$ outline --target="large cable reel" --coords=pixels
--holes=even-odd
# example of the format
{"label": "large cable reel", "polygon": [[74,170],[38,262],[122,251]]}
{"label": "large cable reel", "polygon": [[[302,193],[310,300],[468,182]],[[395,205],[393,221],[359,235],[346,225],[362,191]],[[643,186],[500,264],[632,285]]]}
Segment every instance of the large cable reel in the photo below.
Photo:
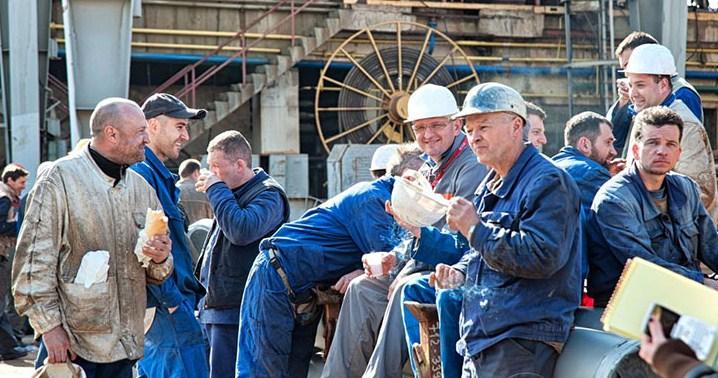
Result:
{"label": "large cable reel", "polygon": [[[407,117],[407,104],[410,94],[420,86],[429,83],[445,86],[453,92],[460,104],[469,88],[479,83],[479,78],[470,59],[458,45],[448,36],[432,27],[412,22],[398,21],[388,21],[365,28],[346,39],[332,54],[321,72],[315,96],[315,122],[321,140],[328,153],[334,143],[347,143],[364,144],[399,143],[413,140],[414,136],[410,128],[404,121]],[[350,68],[344,77],[338,77],[331,68],[333,63],[349,63]],[[357,53],[349,51],[350,47],[363,46],[370,45],[369,52],[362,57]]]}

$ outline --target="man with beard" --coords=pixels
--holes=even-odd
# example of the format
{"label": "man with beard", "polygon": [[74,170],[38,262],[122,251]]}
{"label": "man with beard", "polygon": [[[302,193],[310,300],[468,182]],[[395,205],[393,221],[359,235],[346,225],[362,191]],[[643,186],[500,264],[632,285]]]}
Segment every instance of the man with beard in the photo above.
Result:
{"label": "man with beard", "polygon": [[[141,176],[126,167],[144,159],[144,147],[147,142],[147,123],[140,107],[132,101],[119,98],[108,98],[98,103],[90,118],[92,137],[90,145],[55,162],[45,174],[41,175],[28,196],[28,209],[20,231],[13,268],[13,292],[18,313],[27,316],[37,335],[43,336],[35,367],[43,364],[44,356],[52,363],[64,362],[68,357],[81,366],[88,377],[132,377],[132,367],[143,354],[143,320],[146,304],[145,287],[147,282],[160,283],[172,272],[171,241],[167,235],[153,237],[142,245],[142,253],[152,259],[145,269],[133,252],[148,209],[160,209],[160,204],[153,190]],[[109,257],[105,280],[89,284],[75,282],[84,257],[92,252],[105,252]]]}
{"label": "man with beard", "polygon": [[189,108],[181,101],[171,94],[159,93],[148,98],[142,107],[148,126],[149,142],[145,148],[145,160],[130,167],[145,179],[155,191],[168,219],[174,264],[172,275],[161,284],[147,284],[147,321],[152,323],[145,337],[145,356],[138,364],[139,377],[207,377],[209,369],[206,353],[206,346],[199,323],[194,315],[194,311],[205,290],[194,276],[189,241],[185,233],[185,216],[178,206],[180,191],[176,184],[178,178],[170,172],[163,163],[169,159],[178,159],[183,144],[189,140],[189,122],[204,118],[206,110]]}
{"label": "man with beard", "polygon": [[718,233],[700,198],[700,190],[694,181],[682,174],[671,172],[676,165],[682,152],[681,141],[684,130],[684,122],[677,113],[666,107],[651,107],[640,112],[634,120],[631,150],[634,160],[631,166],[608,181],[597,193],[591,209],[587,233],[591,238],[589,242],[589,258],[588,293],[595,299],[597,307],[605,307],[628,259],[635,257],[640,257],[701,283],[717,288],[716,281],[705,278],[700,267],[700,261],[716,272],[718,267]]}
{"label": "man with beard", "polygon": [[[578,186],[581,193],[581,213],[580,218],[582,226],[587,221],[593,199],[599,188],[614,175],[622,170],[626,161],[622,159],[614,159],[617,155],[614,145],[614,138],[610,121],[597,113],[587,111],[574,116],[567,122],[564,130],[565,146],[552,158],[557,165],[565,170],[574,180]],[[588,268],[585,244],[582,250],[583,274],[584,278]]]}

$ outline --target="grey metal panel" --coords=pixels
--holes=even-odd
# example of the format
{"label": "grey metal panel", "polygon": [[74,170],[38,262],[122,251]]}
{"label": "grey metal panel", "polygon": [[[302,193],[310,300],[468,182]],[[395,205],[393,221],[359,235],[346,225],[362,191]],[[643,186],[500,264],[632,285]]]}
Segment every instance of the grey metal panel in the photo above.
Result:
{"label": "grey metal panel", "polygon": [[369,145],[353,144],[349,145],[343,144],[337,144],[333,146],[327,161],[328,193],[329,198],[347,189],[354,184],[363,181],[371,181],[373,178],[369,170],[372,156],[374,152],[380,145],[373,144]]}
{"label": "grey metal panel", "polygon": [[[107,97],[127,97],[129,88],[131,31],[133,10],[132,0],[63,0],[63,11],[65,46],[67,55],[68,83],[72,130],[72,141],[74,145],[81,136],[89,136],[89,127],[87,123],[91,111],[99,101]],[[87,114],[75,114],[76,110]]]}
{"label": "grey metal panel", "polygon": [[309,186],[308,177],[308,156],[305,154],[296,154],[280,155],[274,154],[269,156],[269,174],[283,186],[289,198],[302,198],[308,196],[308,190]]}

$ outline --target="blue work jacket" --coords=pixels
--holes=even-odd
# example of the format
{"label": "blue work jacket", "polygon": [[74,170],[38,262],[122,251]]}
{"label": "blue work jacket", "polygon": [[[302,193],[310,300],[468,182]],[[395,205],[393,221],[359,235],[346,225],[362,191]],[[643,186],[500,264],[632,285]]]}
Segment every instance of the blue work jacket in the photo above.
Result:
{"label": "blue work jacket", "polygon": [[169,221],[169,236],[172,242],[172,248],[171,252],[174,260],[174,269],[172,275],[160,285],[152,284],[147,285],[147,307],[160,307],[167,308],[179,306],[184,300],[188,301],[188,305],[194,309],[199,301],[205,294],[205,290],[193,274],[192,260],[188,239],[186,235],[184,226],[185,222],[184,216],[177,206],[179,198],[179,190],[175,185],[178,179],[176,175],[172,174],[156,156],[150,148],[145,147],[145,161],[131,165],[131,169],[140,174],[153,188]]}
{"label": "blue work jacket", "polygon": [[580,223],[583,236],[581,240],[582,262],[582,278],[586,278],[588,267],[587,236],[585,232],[589,216],[591,205],[598,190],[611,177],[607,168],[582,154],[579,150],[572,146],[564,146],[552,159],[556,165],[565,170],[575,181],[579,189],[581,197],[581,204]]}
{"label": "blue work jacket", "polygon": [[392,216],[384,211],[384,202],[390,199],[394,181],[394,177],[384,177],[373,181],[358,183],[319,206],[308,211],[299,219],[285,224],[272,236],[262,241],[259,248],[266,252],[270,247],[278,250],[280,263],[287,275],[290,285],[294,291],[299,292],[322,282],[334,282],[343,275],[362,267],[361,258],[364,253],[379,251],[389,251],[401,241],[403,232],[395,222]]}
{"label": "blue work jacket", "polygon": [[[455,267],[465,273],[465,288],[460,327],[461,339],[457,345],[458,352],[472,357],[505,338],[521,338],[546,342],[566,342],[573,320],[573,313],[580,301],[581,291],[579,244],[581,235],[578,224],[580,203],[578,188],[568,174],[556,166],[531,145],[527,145],[498,188],[493,193],[486,185],[497,177],[496,171],[491,171],[479,187],[474,201],[480,220],[471,236],[469,252],[463,253],[466,248],[459,235],[455,235],[453,252],[449,242],[441,244],[442,252],[455,254],[453,258],[463,255]],[[416,259],[424,259],[421,254],[417,252]],[[430,238],[421,241],[429,246]]]}
{"label": "blue work jacket", "polygon": [[703,284],[703,277],[699,264],[700,260],[715,272],[718,267],[718,234],[712,220],[702,204],[697,184],[686,176],[672,172],[667,173],[664,183],[668,200],[668,214],[662,214],[655,204],[639,175],[635,162],[631,167],[616,175],[599,190],[592,205],[587,232],[589,236],[589,257],[588,294],[595,298],[597,306],[604,306],[608,301],[628,259],[638,256]]}

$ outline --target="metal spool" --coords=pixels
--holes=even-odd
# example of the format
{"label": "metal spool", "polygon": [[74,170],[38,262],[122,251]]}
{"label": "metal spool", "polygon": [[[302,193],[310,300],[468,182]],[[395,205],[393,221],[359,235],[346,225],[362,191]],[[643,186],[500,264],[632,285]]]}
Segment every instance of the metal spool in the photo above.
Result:
{"label": "metal spool", "polygon": [[[407,101],[412,92],[421,85],[429,83],[445,86],[453,92],[460,104],[467,89],[479,83],[479,78],[469,58],[457,44],[442,32],[428,26],[412,22],[392,21],[373,25],[352,35],[336,49],[322,70],[315,97],[315,121],[320,138],[328,153],[334,143],[399,143],[413,140],[414,135],[404,121],[407,117]],[[344,78],[331,77],[329,67],[339,60],[349,62],[351,67]],[[372,50],[360,59],[346,49],[363,42],[370,44]],[[457,70],[457,66],[469,67],[464,72]],[[380,49],[379,44],[389,45]]]}

